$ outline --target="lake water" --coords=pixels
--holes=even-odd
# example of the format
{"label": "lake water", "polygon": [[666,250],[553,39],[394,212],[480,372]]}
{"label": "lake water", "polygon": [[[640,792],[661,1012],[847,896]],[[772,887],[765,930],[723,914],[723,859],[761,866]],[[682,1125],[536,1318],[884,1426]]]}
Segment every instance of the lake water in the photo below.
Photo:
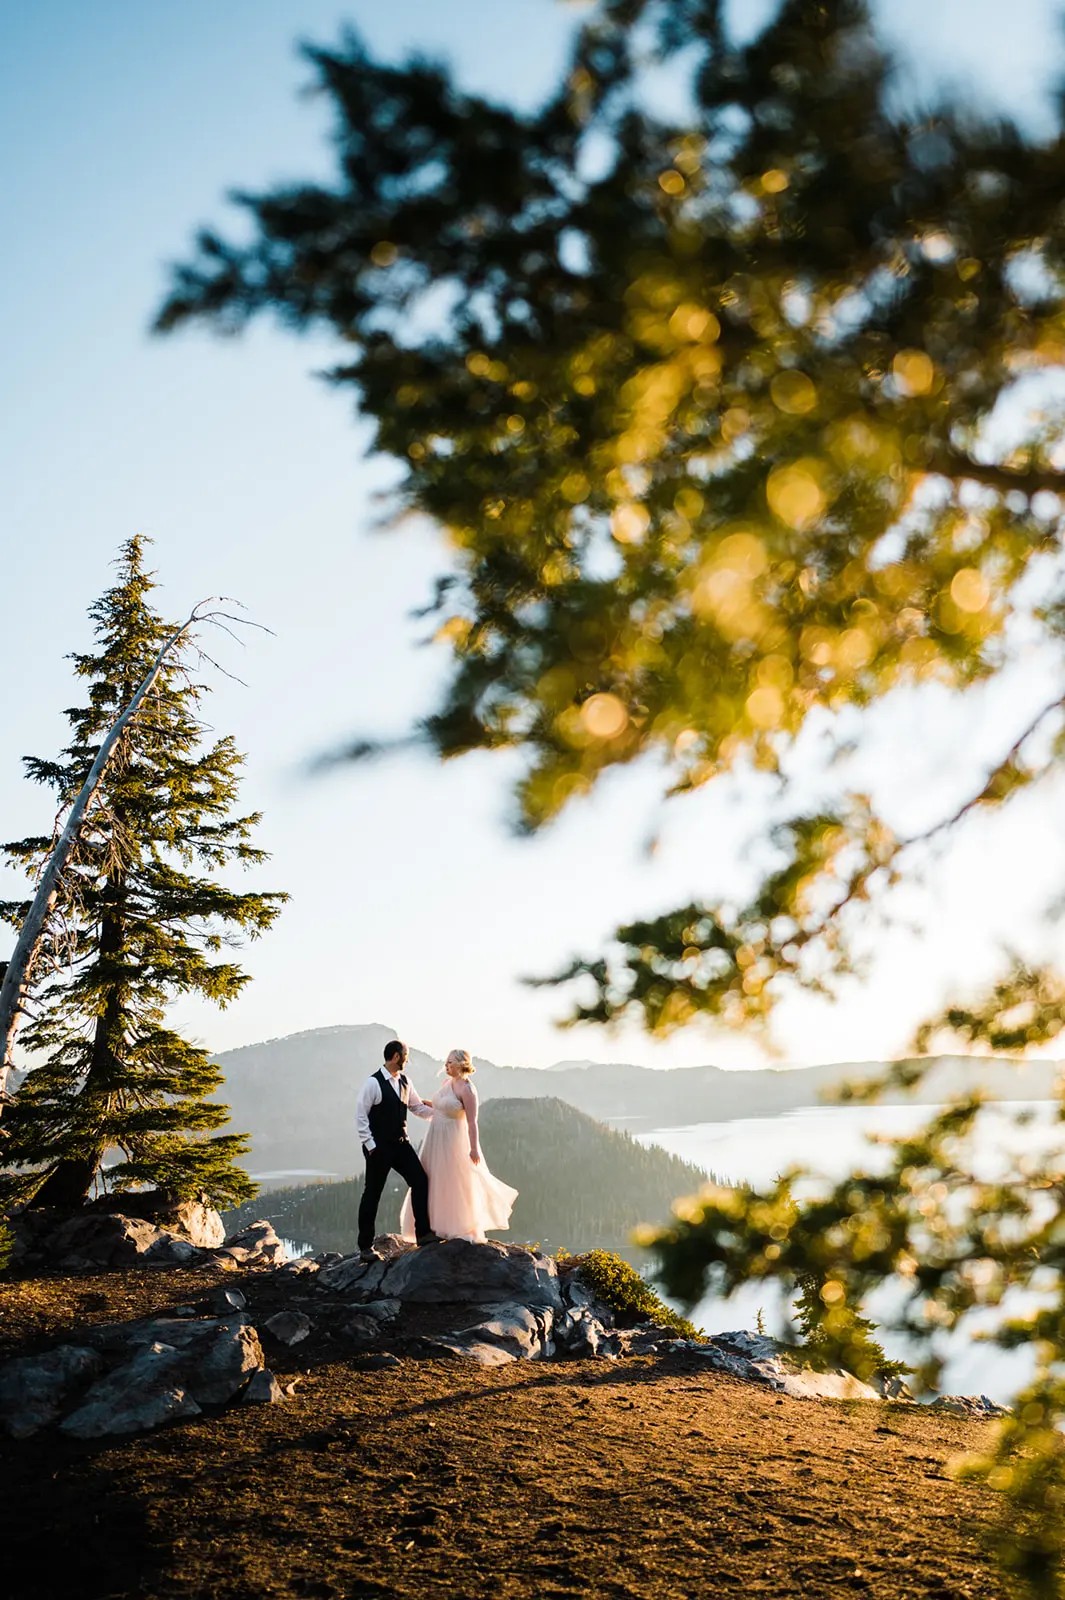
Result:
{"label": "lake water", "polygon": [[[800,1164],[830,1182],[857,1168],[875,1172],[891,1159],[883,1146],[870,1142],[870,1135],[893,1138],[918,1130],[937,1108],[907,1105],[804,1108],[777,1116],[659,1129],[636,1136],[642,1144],[656,1144],[726,1182],[746,1181],[759,1188],[768,1185],[787,1167]],[[939,1339],[936,1349],[948,1359],[941,1382],[944,1392],[986,1394],[1006,1404],[1029,1377],[1033,1363],[1026,1351],[1001,1351],[974,1336],[1033,1303],[1018,1295],[1008,1299],[1007,1309],[971,1314],[964,1325]],[[1017,1156],[1059,1154],[1065,1165],[1065,1126],[1054,1121],[1054,1106],[1045,1103],[988,1105],[981,1113],[973,1137],[973,1169],[982,1180],[994,1180]],[[709,1332],[753,1327],[759,1309],[763,1311],[768,1332],[778,1327],[783,1307],[772,1285],[763,1283],[746,1286],[726,1301],[710,1297],[696,1308],[692,1319]],[[888,1284],[865,1309],[880,1324],[898,1300],[898,1287]],[[902,1337],[881,1327],[880,1338],[888,1354],[904,1361],[913,1356]]]}

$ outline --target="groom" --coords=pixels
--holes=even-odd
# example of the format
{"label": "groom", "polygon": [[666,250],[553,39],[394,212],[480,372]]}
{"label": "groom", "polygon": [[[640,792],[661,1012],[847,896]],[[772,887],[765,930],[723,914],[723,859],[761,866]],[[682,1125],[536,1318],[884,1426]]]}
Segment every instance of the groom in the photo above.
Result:
{"label": "groom", "polygon": [[381,1259],[373,1247],[378,1206],[390,1170],[398,1172],[410,1189],[416,1237],[419,1246],[437,1241],[438,1237],[431,1229],[428,1206],[428,1177],[406,1135],[407,1110],[422,1118],[431,1118],[432,1110],[409,1085],[403,1070],[409,1057],[406,1044],[394,1039],[384,1047],[384,1066],[367,1079],[357,1099],[356,1126],[366,1162],[364,1186],[358,1214],[358,1249],[363,1260]]}

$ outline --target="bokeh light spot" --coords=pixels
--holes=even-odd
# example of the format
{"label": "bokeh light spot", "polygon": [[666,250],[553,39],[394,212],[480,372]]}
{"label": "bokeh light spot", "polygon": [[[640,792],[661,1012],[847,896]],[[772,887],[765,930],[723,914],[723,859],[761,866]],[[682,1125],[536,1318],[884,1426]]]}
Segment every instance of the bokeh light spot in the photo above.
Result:
{"label": "bokeh light spot", "polygon": [[984,575],[976,568],[968,567],[959,570],[954,576],[950,585],[950,596],[956,606],[965,613],[974,614],[983,610],[987,605],[990,598],[990,587]]}
{"label": "bokeh light spot", "polygon": [[603,692],[592,695],[582,706],[580,716],[584,728],[593,739],[608,740],[616,738],[625,731],[629,720],[628,712],[622,701],[612,693]]}

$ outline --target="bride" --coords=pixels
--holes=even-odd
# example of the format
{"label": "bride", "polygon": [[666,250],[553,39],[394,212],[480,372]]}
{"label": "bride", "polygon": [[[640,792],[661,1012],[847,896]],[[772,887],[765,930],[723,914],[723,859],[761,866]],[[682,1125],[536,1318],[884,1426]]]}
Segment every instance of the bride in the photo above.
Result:
{"label": "bride", "polygon": [[[425,1104],[432,1105],[432,1118],[419,1156],[429,1179],[429,1207],[432,1230],[443,1237],[463,1238],[474,1243],[485,1243],[486,1230],[506,1230],[517,1191],[497,1179],[489,1170],[480,1153],[477,1115],[478,1095],[470,1079],[475,1070],[468,1051],[452,1049],[444,1065],[448,1082]],[[415,1238],[409,1192],[401,1211],[400,1232],[404,1237]]]}

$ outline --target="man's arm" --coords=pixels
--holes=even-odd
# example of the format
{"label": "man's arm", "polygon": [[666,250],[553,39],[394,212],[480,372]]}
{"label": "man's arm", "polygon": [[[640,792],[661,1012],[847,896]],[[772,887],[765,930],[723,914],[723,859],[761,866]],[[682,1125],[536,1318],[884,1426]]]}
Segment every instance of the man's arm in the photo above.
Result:
{"label": "man's arm", "polygon": [[381,1095],[380,1086],[375,1077],[371,1076],[362,1087],[356,1104],[356,1127],[358,1139],[365,1151],[372,1151],[375,1147],[369,1123],[369,1112],[372,1107],[380,1103]]}
{"label": "man's arm", "polygon": [[424,1119],[432,1118],[432,1104],[424,1101],[420,1098],[413,1086],[408,1085],[408,1110]]}

